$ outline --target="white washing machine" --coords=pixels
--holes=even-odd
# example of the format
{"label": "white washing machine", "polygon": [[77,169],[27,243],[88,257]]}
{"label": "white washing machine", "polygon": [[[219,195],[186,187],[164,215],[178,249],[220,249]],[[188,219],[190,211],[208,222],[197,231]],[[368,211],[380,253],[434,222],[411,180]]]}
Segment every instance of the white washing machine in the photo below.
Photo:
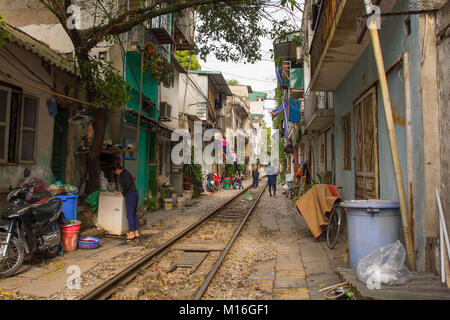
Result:
{"label": "white washing machine", "polygon": [[128,232],[128,222],[126,214],[126,210],[125,199],[122,195],[116,195],[110,192],[100,192],[99,200],[98,213],[98,223],[99,227],[103,228],[108,234],[117,235],[122,235]]}

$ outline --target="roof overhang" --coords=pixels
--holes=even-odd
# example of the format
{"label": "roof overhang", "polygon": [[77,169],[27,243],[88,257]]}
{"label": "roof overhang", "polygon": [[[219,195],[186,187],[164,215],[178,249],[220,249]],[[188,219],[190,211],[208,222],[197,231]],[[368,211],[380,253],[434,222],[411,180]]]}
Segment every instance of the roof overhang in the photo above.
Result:
{"label": "roof overhang", "polygon": [[56,67],[73,75],[75,75],[74,66],[72,62],[68,60],[66,56],[52,49],[44,43],[34,38],[20,29],[10,25],[8,23],[3,29],[11,36],[5,40],[20,46],[26,50],[31,52],[39,57],[44,61]]}
{"label": "roof overhang", "polygon": [[196,70],[194,71],[190,71],[191,74],[205,75],[212,79],[213,83],[218,87],[220,93],[224,93],[227,96],[231,96],[233,95],[226,81],[221,72],[209,71]]}
{"label": "roof overhang", "polygon": [[[367,32],[358,40],[358,30],[357,17],[365,13],[364,1],[360,0],[349,0],[340,2],[333,17],[328,16],[329,8],[325,8],[327,3],[330,7],[334,1],[325,1],[322,9],[319,18],[327,22],[321,25],[319,21],[310,50],[310,56],[312,72],[312,78],[309,90],[314,91],[322,91],[331,92],[335,91],[339,85],[346,76],[366,48],[370,41],[370,38]],[[380,1],[381,12],[389,12],[394,6],[397,1]],[[327,32],[328,36],[323,38],[320,31]],[[329,31],[322,26],[330,25]]]}

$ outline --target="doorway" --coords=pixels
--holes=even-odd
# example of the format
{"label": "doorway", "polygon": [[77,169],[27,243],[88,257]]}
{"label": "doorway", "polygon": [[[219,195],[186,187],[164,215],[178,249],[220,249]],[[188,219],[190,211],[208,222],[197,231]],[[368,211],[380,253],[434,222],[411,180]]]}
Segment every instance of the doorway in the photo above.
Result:
{"label": "doorway", "polygon": [[376,95],[376,88],[372,87],[354,103],[353,112],[354,112],[355,144],[355,199],[379,199],[378,157],[378,127],[377,118]]}
{"label": "doorway", "polygon": [[53,142],[52,161],[52,170],[53,174],[57,181],[65,182],[65,173],[67,138],[68,109],[59,108],[54,120]]}

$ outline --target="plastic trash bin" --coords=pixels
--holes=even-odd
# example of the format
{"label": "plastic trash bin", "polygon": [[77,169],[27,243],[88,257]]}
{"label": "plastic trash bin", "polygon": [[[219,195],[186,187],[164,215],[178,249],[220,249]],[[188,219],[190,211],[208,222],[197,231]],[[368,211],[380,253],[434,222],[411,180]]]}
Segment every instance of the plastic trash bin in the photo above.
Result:
{"label": "plastic trash bin", "polygon": [[401,223],[401,219],[399,203],[394,201],[378,200],[352,200],[341,202],[339,206],[347,209],[348,240],[349,242],[349,260],[351,269],[356,269],[359,261],[373,251],[381,247],[395,242],[400,239]]}
{"label": "plastic trash bin", "polygon": [[63,203],[62,212],[63,212],[65,217],[64,221],[76,220],[77,218],[77,199],[79,195],[78,194],[75,194],[71,195],[58,195],[54,197],[57,198],[61,199]]}

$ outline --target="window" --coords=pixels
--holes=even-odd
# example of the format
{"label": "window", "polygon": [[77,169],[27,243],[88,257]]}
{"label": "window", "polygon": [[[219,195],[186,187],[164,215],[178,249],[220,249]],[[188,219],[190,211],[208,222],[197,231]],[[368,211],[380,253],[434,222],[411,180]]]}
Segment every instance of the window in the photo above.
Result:
{"label": "window", "polygon": [[98,53],[98,59],[101,60],[106,60],[107,58],[107,53],[106,51],[102,51]]}
{"label": "window", "polygon": [[34,162],[35,152],[35,146],[37,122],[37,113],[39,104],[39,100],[33,96],[23,95],[20,91],[4,87],[0,87],[0,162],[5,163],[27,163]]}
{"label": "window", "polygon": [[343,147],[343,170],[351,170],[351,118],[350,113],[349,113],[342,118],[342,127]]}
{"label": "window", "polygon": [[23,106],[21,130],[21,148],[20,161],[34,161],[35,138],[36,134],[36,117],[38,106],[38,99],[34,97],[28,96],[24,96],[24,102]]}

